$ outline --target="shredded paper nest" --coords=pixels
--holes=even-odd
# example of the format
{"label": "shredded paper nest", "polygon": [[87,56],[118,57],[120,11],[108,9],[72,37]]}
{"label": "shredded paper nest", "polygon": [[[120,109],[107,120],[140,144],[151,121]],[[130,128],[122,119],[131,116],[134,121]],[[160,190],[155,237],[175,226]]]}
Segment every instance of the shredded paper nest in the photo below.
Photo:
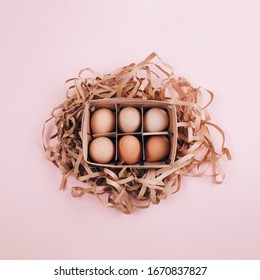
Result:
{"label": "shredded paper nest", "polygon": [[[79,73],[78,78],[73,78],[65,81],[70,84],[66,96],[66,100],[52,111],[51,116],[44,124],[43,133],[43,145],[48,159],[56,165],[62,174],[62,180],[60,188],[64,189],[67,178],[72,175],[80,182],[87,183],[86,187],[76,186],[71,188],[72,197],[80,197],[87,193],[95,195],[105,206],[113,208],[127,214],[131,213],[134,207],[141,208],[148,208],[150,203],[157,204],[171,193],[175,193],[180,189],[182,176],[212,176],[216,184],[223,182],[225,176],[220,163],[220,159],[224,154],[228,159],[232,159],[228,150],[224,145],[225,136],[220,127],[211,122],[207,109],[214,97],[213,93],[200,87],[195,88],[184,78],[179,78],[174,75],[171,67],[160,59],[156,53],[152,53],[144,60],[138,64],[133,63],[121,68],[110,74],[101,75],[90,68],[83,69]],[[81,129],[83,113],[87,102],[91,100],[117,97],[151,100],[168,101],[175,105],[176,109],[178,134],[176,159],[173,165],[158,169],[116,168],[93,167],[87,164],[83,157],[82,133]],[[215,128],[222,136],[222,145],[217,152],[210,135],[210,127]],[[46,125],[49,121],[53,121],[57,132],[48,138],[44,134]],[[209,100],[206,106],[202,104],[202,94],[208,94]],[[159,63],[152,62],[156,57]]]}

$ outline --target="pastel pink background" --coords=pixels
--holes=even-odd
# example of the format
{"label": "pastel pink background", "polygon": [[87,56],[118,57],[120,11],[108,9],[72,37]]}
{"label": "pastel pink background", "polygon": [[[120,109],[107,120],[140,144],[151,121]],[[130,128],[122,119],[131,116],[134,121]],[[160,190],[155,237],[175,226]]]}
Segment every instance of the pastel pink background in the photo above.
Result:
{"label": "pastel pink background", "polygon": [[[260,145],[259,118],[260,92],[260,32],[259,1],[238,1],[168,0],[148,1],[84,0],[20,1],[1,0],[0,18],[1,38],[0,51],[1,83],[1,109],[0,214],[0,259],[260,259],[260,190],[259,167]],[[223,162],[227,177],[223,185],[214,185],[210,178],[184,178],[182,188],[178,194],[170,196],[158,206],[153,206],[146,210],[136,210],[130,217],[104,207],[92,195],[77,199],[71,197],[69,186],[63,193],[58,190],[61,177],[59,171],[45,158],[41,142],[41,132],[43,123],[53,108],[64,100],[66,88],[63,81],[76,75],[83,67],[91,67],[104,74],[120,66],[141,60],[155,50],[167,62],[173,66],[177,75],[183,75],[196,86],[201,85],[215,92],[215,100],[210,109],[212,120],[226,131],[227,145],[233,154],[233,162]],[[78,183],[72,180],[70,185]]]}

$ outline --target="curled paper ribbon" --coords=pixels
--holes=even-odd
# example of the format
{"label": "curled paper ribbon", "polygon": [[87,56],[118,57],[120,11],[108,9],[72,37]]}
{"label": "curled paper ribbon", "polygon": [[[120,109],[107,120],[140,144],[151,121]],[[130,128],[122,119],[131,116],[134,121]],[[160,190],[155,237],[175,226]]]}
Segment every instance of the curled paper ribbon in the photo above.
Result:
{"label": "curled paper ribbon", "polygon": [[[151,204],[157,204],[169,194],[179,191],[181,184],[181,176],[201,176],[208,175],[209,167],[213,169],[212,177],[217,184],[222,183],[225,175],[220,163],[220,159],[224,154],[230,161],[231,157],[229,150],[225,146],[225,135],[220,127],[211,122],[207,108],[213,100],[214,94],[210,91],[200,87],[194,88],[186,79],[175,77],[171,66],[163,62],[156,53],[152,53],[144,60],[138,64],[132,64],[118,69],[113,73],[102,76],[91,68],[87,68],[80,71],[78,77],[67,80],[66,83],[72,83],[66,94],[66,100],[52,111],[51,116],[44,124],[43,133],[43,145],[47,158],[57,166],[62,174],[62,179],[60,189],[64,189],[67,178],[72,175],[80,182],[88,183],[90,187],[73,186],[71,190],[72,197],[80,197],[88,193],[97,197],[105,206],[114,208],[126,214],[131,213],[134,207],[139,208],[147,208]],[[158,169],[118,168],[112,169],[89,166],[83,158],[81,123],[83,113],[86,103],[94,99],[115,98],[118,97],[139,99],[169,101],[176,106],[178,134],[178,141],[176,159],[173,165]],[[222,145],[219,153],[216,149],[210,135],[209,127],[215,128],[222,135]],[[49,137],[45,145],[45,130],[46,124],[53,120],[57,129],[56,133]],[[206,105],[202,104],[202,93],[207,93],[210,98]],[[95,78],[83,77],[86,73],[92,74]],[[151,61],[157,57],[160,65]],[[52,140],[56,140],[55,144],[50,144]]]}

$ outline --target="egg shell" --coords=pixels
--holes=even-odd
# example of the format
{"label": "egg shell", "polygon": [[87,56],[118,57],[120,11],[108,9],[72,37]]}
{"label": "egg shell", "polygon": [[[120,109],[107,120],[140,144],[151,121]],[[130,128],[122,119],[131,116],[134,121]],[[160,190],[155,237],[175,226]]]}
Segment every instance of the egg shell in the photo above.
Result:
{"label": "egg shell", "polygon": [[142,153],[142,149],[141,144],[137,137],[136,137],[132,135],[126,135],[119,139],[118,146],[119,160],[124,162],[126,164],[134,164],[140,161]]}
{"label": "egg shell", "polygon": [[153,162],[159,161],[165,159],[168,155],[170,151],[170,144],[169,139],[165,136],[152,136],[148,138],[145,143],[145,157],[146,161]]}
{"label": "egg shell", "polygon": [[121,131],[129,133],[130,132],[134,132],[138,130],[140,126],[141,122],[141,115],[138,109],[137,109],[133,107],[126,107],[121,110],[120,111],[118,117],[118,126]]}
{"label": "egg shell", "polygon": [[144,121],[144,131],[151,132],[156,132],[163,131],[167,129],[169,123],[169,119],[168,115],[165,110],[164,110],[160,108],[154,108],[150,109],[145,113],[143,123]]}
{"label": "egg shell", "polygon": [[106,137],[97,137],[90,143],[89,148],[89,153],[92,160],[98,163],[107,163],[113,160],[115,155],[115,148],[114,144],[111,139],[110,139]]}
{"label": "egg shell", "polygon": [[103,133],[107,133],[115,130],[115,125],[116,121],[114,112],[111,110],[107,108],[102,108],[97,110],[92,114],[91,121],[91,129],[92,133],[96,134]]}

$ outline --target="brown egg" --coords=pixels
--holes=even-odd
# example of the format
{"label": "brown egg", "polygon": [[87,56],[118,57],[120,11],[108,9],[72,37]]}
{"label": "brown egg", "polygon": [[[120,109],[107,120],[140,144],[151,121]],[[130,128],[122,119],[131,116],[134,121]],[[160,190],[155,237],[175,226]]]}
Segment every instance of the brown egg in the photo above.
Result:
{"label": "brown egg", "polygon": [[115,130],[115,115],[112,110],[106,108],[103,108],[96,110],[93,114],[91,118],[91,129],[92,133],[96,134],[101,133],[105,133],[110,132]]}
{"label": "brown egg", "polygon": [[167,137],[165,136],[150,136],[145,143],[145,155],[146,161],[153,162],[159,161],[164,159],[165,158],[166,158],[170,151],[170,143]]}
{"label": "brown egg", "polygon": [[119,160],[124,162],[126,164],[134,164],[141,160],[142,150],[141,144],[137,137],[131,135],[127,135],[120,138],[118,144]]}
{"label": "brown egg", "polygon": [[155,132],[162,131],[167,129],[169,123],[169,119],[168,115],[165,110],[164,110],[160,108],[152,108],[147,111],[144,116],[144,130],[150,132]]}
{"label": "brown egg", "polygon": [[115,150],[114,143],[109,138],[105,137],[97,137],[90,143],[89,148],[89,153],[92,160],[98,163],[107,163],[113,160],[115,154]]}
{"label": "brown egg", "polygon": [[137,131],[140,126],[141,122],[141,115],[138,109],[137,109],[133,107],[125,107],[119,112],[118,119],[118,126],[121,131],[126,132],[132,132]]}

